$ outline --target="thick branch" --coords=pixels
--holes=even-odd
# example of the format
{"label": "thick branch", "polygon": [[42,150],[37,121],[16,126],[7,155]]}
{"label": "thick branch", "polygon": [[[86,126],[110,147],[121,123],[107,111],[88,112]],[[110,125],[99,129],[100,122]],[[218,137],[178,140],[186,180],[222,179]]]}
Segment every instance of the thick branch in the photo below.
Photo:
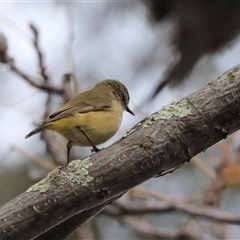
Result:
{"label": "thick branch", "polygon": [[68,236],[75,232],[75,231],[78,227],[82,225],[104,209],[107,205],[111,203],[118,198],[119,198],[123,195],[120,195],[115,197],[115,199],[113,199],[107,202],[104,202],[103,204],[85,211],[78,214],[70,218],[46,232],[34,239],[37,240],[47,240],[45,239],[52,240],[63,240]]}
{"label": "thick branch", "polygon": [[140,122],[122,139],[105,149],[82,160],[73,161],[67,166],[55,169],[43,180],[5,205],[0,210],[0,239],[33,239],[77,214],[85,212],[110,201],[137,185],[151,178],[173,170],[189,161],[192,157],[240,128],[240,65],[225,73],[218,79],[210,83],[203,89],[179,101],[167,106]]}

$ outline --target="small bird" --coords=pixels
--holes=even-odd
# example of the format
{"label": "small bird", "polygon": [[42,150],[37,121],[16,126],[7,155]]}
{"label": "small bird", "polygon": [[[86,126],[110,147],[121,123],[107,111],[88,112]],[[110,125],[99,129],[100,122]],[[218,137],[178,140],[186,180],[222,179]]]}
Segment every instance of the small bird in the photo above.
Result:
{"label": "small bird", "polygon": [[134,114],[128,107],[130,97],[127,88],[120,82],[116,80],[108,79],[98,83],[90,90],[84,92],[76,96],[68,102],[51,114],[46,122],[43,123],[24,137],[28,138],[33,135],[43,131],[44,129],[55,131],[67,140],[67,161],[69,164],[70,152],[72,146],[93,146],[92,152],[96,152],[100,150],[95,146],[105,142],[111,138],[118,130],[122,121],[123,110],[125,110],[134,116]]}

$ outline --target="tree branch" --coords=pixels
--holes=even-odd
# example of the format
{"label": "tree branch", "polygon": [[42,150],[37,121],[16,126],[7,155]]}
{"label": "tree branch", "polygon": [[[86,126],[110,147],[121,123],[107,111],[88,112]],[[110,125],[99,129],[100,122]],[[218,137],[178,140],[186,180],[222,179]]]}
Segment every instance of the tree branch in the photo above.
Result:
{"label": "tree branch", "polygon": [[213,220],[219,222],[221,222],[240,225],[240,214],[230,213],[212,207],[202,206],[195,206],[195,205],[179,201],[170,201],[159,204],[154,204],[154,206],[144,205],[137,206],[129,201],[118,201],[104,210],[107,214],[118,216],[127,216],[143,214],[157,214],[176,211],[185,213],[194,216],[201,217]]}
{"label": "tree branch", "polygon": [[14,58],[8,55],[8,49],[7,40],[5,36],[1,33],[0,34],[0,63],[8,64],[8,65],[13,72],[30,84],[35,87],[46,92],[61,95],[66,99],[69,99],[70,94],[67,85],[69,82],[71,74],[65,74],[63,77],[62,88],[56,87],[48,83],[49,81],[44,65],[43,60],[43,55],[39,47],[38,31],[34,25],[30,25],[30,27],[34,34],[34,46],[37,53],[39,66],[40,71],[42,79],[37,78],[33,78],[18,67],[15,63]]}
{"label": "tree branch", "polygon": [[159,227],[154,227],[148,223],[138,219],[136,219],[129,217],[118,217],[117,220],[123,224],[127,225],[128,226],[140,234],[147,237],[147,239],[161,239],[159,240],[168,239],[173,239],[178,240],[176,239],[182,240],[180,239],[197,240],[205,240],[210,238],[205,238],[202,233],[201,235],[192,229],[181,229],[177,231],[174,231]]}
{"label": "tree branch", "polygon": [[216,80],[210,83],[203,89],[165,107],[140,122],[126,134],[123,138],[107,148],[82,160],[72,161],[69,165],[58,168],[49,173],[47,177],[11,201],[0,208],[0,235],[2,240],[13,239],[33,239],[63,222],[78,214],[83,215],[82,223],[87,219],[83,216],[86,212],[110,202],[133,187],[153,177],[172,171],[187,162],[194,156],[240,128],[240,65],[231,69]]}
{"label": "tree branch", "polygon": [[8,58],[7,62],[11,70],[14,72],[19,76],[25,80],[30,84],[35,87],[41,90],[43,90],[52,93],[59,94],[63,94],[64,92],[65,91],[61,88],[56,87],[51,85],[46,84],[46,82],[41,82],[41,80],[39,79],[35,80],[31,77],[25,73],[19,68],[15,65],[14,61],[12,58]]}
{"label": "tree branch", "polygon": [[105,207],[113,201],[122,196],[122,194],[118,196],[117,196],[113,199],[98,206],[80,213],[70,218],[41,235],[34,239],[37,240],[47,240],[45,239],[52,240],[63,240],[68,236],[75,232],[75,231],[78,227],[82,225],[104,209]]}
{"label": "tree branch", "polygon": [[45,81],[46,82],[48,81],[48,77],[46,73],[46,69],[43,62],[43,55],[40,49],[39,44],[39,34],[37,28],[32,24],[30,24],[30,28],[32,31],[34,35],[34,39],[33,41],[38,57],[39,68],[41,73],[41,75]]}

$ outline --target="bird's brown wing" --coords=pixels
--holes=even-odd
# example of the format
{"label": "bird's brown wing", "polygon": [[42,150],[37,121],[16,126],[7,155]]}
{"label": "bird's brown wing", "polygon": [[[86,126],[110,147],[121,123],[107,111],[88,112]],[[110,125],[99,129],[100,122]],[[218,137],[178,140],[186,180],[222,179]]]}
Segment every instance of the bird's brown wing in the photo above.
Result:
{"label": "bird's brown wing", "polygon": [[98,101],[93,97],[92,97],[90,92],[88,91],[87,91],[75,97],[71,100],[58,109],[49,116],[49,120],[47,122],[53,121],[73,115],[77,113],[85,113],[93,111],[103,111],[108,110],[111,106],[111,99],[106,98],[106,96],[102,97],[100,93],[98,97]]}

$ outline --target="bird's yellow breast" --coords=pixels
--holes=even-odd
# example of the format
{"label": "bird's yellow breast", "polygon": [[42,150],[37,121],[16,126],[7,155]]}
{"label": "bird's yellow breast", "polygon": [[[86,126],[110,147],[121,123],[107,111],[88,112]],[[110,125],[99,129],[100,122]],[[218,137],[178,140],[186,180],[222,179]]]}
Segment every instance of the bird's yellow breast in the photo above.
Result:
{"label": "bird's yellow breast", "polygon": [[67,140],[72,141],[73,145],[84,146],[92,146],[80,130],[84,131],[85,133],[95,146],[103,143],[110,139],[118,130],[122,121],[123,108],[119,102],[113,99],[111,108],[106,110],[98,111],[93,111],[85,113],[77,113],[73,115],[56,120],[57,121],[50,122],[46,125],[46,129],[48,129],[56,132],[63,136]]}

